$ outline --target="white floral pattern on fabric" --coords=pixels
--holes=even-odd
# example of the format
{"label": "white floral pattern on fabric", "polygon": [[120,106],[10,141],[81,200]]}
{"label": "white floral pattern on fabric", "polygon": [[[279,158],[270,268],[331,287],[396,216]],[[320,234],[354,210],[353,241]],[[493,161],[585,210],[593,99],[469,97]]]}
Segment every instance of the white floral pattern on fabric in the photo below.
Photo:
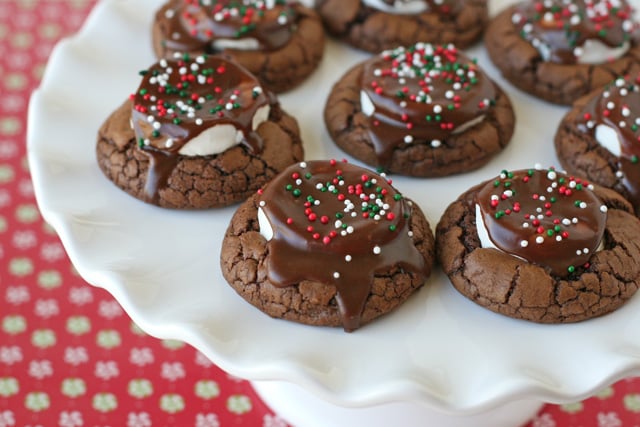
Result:
{"label": "white floral pattern on fabric", "polygon": [[[260,400],[247,382],[221,371],[203,354],[178,340],[161,341],[147,335],[130,319],[115,300],[103,290],[89,286],[75,272],[52,228],[43,221],[36,204],[26,158],[26,120],[29,96],[39,83],[52,49],[58,39],[77,30],[96,0],[0,0],[0,183],[0,427],[186,427],[288,427],[287,423],[268,409]],[[617,383],[587,401],[561,406],[548,405],[527,427],[611,427],[640,425],[640,379]]]}

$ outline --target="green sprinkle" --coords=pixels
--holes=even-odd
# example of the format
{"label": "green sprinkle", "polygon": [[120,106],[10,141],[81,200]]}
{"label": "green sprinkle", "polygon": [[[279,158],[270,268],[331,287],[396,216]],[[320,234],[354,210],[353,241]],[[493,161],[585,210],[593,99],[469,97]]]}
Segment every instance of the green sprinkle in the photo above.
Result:
{"label": "green sprinkle", "polygon": [[396,231],[397,227],[396,225],[390,225],[389,228],[389,230],[393,232],[394,231]]}
{"label": "green sprinkle", "polygon": [[299,189],[294,189],[292,193],[294,197],[298,198],[301,194],[301,190]]}
{"label": "green sprinkle", "polygon": [[293,190],[293,186],[292,184],[288,184],[287,186],[286,184],[286,188],[285,186],[286,191],[291,191]]}
{"label": "green sprinkle", "polygon": [[574,273],[575,271],[575,267],[573,266],[569,266],[567,269],[568,272],[570,273]]}
{"label": "green sprinkle", "polygon": [[400,194],[395,194],[394,196],[394,200],[397,201],[398,201],[402,199],[402,195]]}
{"label": "green sprinkle", "polygon": [[632,155],[631,158],[631,162],[635,164],[638,163],[639,159],[637,155]]}

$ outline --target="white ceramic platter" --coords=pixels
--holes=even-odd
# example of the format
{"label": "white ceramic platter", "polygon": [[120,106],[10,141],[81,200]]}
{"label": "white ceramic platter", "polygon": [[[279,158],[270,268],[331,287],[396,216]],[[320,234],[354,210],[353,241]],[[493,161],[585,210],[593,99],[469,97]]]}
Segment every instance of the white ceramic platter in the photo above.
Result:
{"label": "white ceramic platter", "polygon": [[[234,208],[197,212],[168,211],[144,204],[117,189],[97,168],[94,151],[97,130],[105,118],[138,86],[138,71],[153,63],[150,39],[150,21],[161,0],[107,0],[97,5],[80,34],[59,44],[51,57],[40,89],[33,94],[29,115],[28,151],[38,203],[46,220],[56,229],[78,272],[90,283],[110,291],[140,327],[157,337],[179,339],[194,345],[222,368],[235,375],[252,380],[281,380],[294,383],[336,404],[360,406],[392,401],[421,402],[440,409],[465,413],[485,409],[522,397],[558,402],[580,398],[640,368],[640,295],[612,315],[578,324],[547,326],[513,320],[484,310],[457,293],[438,269],[423,289],[397,311],[349,335],[338,328],[314,328],[267,317],[240,298],[224,281],[219,268],[220,243]],[[555,128],[566,109],[538,101],[503,82],[488,60],[484,47],[478,46],[468,52],[508,91],[516,109],[517,128],[511,145],[484,168],[473,173],[442,179],[413,179],[394,176],[394,186],[419,203],[434,227],[446,206],[470,185],[496,175],[501,169],[530,167],[535,163],[558,165],[551,143]],[[333,82],[350,66],[368,55],[330,41],[321,67],[302,87],[280,98],[285,109],[299,118],[308,159],[346,157],[330,141],[321,119],[324,100]],[[492,14],[506,5],[506,1],[491,2]]]}

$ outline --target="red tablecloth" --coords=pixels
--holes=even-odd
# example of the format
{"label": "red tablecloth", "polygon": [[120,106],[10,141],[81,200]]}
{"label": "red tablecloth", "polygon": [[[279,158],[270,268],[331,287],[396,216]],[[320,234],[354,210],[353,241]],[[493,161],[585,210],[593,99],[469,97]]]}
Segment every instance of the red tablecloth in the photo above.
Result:
{"label": "red tablecloth", "polygon": [[[77,30],[94,4],[86,0],[0,0],[0,427],[17,426],[106,427],[192,426],[203,427],[236,426],[286,427],[286,423],[266,407],[248,383],[223,372],[193,348],[181,342],[156,340],[137,328],[115,300],[105,291],[89,286],[75,272],[53,230],[43,222],[35,202],[26,159],[26,114],[29,96],[41,78],[51,49],[60,38]],[[640,378],[621,381],[590,399],[570,405],[547,405],[527,427],[582,426],[615,427],[640,425]]]}

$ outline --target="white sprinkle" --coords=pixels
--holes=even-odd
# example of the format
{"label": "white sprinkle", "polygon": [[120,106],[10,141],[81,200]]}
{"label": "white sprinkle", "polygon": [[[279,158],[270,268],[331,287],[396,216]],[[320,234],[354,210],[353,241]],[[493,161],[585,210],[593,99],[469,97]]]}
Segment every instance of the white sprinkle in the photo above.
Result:
{"label": "white sprinkle", "polygon": [[302,181],[301,179],[297,179],[295,182],[296,185],[301,185]]}
{"label": "white sprinkle", "polygon": [[381,253],[381,248],[379,246],[375,246],[373,249],[373,253],[377,255]]}
{"label": "white sprinkle", "polygon": [[431,145],[433,148],[437,148],[441,146],[441,141],[437,140],[433,140],[431,141]]}
{"label": "white sprinkle", "polygon": [[555,180],[557,177],[557,175],[555,171],[551,170],[547,173],[547,178],[550,180]]}
{"label": "white sprinkle", "polygon": [[346,255],[345,257],[345,261],[348,262],[350,262],[352,260],[352,256],[350,255]]}
{"label": "white sprinkle", "polygon": [[544,237],[540,236],[537,236],[536,239],[536,243],[538,244],[542,244],[544,241]]}
{"label": "white sprinkle", "polygon": [[584,254],[588,254],[590,252],[588,248],[584,248],[583,251]]}
{"label": "white sprinkle", "polygon": [[413,231],[408,231],[408,235],[409,237],[413,237],[414,234]]}
{"label": "white sprinkle", "polygon": [[333,275],[334,278],[336,279],[340,278],[340,273],[338,272],[334,272]]}
{"label": "white sprinkle", "polygon": [[523,240],[520,242],[520,246],[523,247],[523,248],[528,246],[528,242],[527,240]]}
{"label": "white sprinkle", "polygon": [[406,135],[404,138],[404,142],[408,144],[412,143],[413,141],[413,136],[409,135]]}
{"label": "white sprinkle", "polygon": [[161,128],[161,124],[157,121],[153,123],[153,127],[155,130],[159,130]]}
{"label": "white sprinkle", "polygon": [[433,108],[433,112],[437,114],[441,113],[442,111],[442,107],[439,105],[435,105]]}
{"label": "white sprinkle", "polygon": [[170,138],[166,140],[165,145],[166,148],[171,148],[174,144],[174,140],[171,138]]}
{"label": "white sprinkle", "polygon": [[307,167],[307,163],[305,162],[301,162],[300,164],[299,162],[299,167],[301,168],[305,168]]}
{"label": "white sprinkle", "polygon": [[587,207],[587,203],[585,202],[581,202],[579,205],[579,206],[581,209],[585,209]]}
{"label": "white sprinkle", "polygon": [[579,248],[577,251],[576,249],[576,255],[580,256],[581,254],[582,256],[582,252]]}
{"label": "white sprinkle", "polygon": [[608,211],[608,207],[606,205],[602,205],[600,206],[600,210],[602,213],[606,213]]}
{"label": "white sprinkle", "polygon": [[264,207],[266,204],[267,203],[263,200],[262,199],[259,203],[260,208],[261,207]]}
{"label": "white sprinkle", "polygon": [[203,124],[203,120],[201,118],[197,118],[195,121],[195,124],[199,126],[201,126]]}

